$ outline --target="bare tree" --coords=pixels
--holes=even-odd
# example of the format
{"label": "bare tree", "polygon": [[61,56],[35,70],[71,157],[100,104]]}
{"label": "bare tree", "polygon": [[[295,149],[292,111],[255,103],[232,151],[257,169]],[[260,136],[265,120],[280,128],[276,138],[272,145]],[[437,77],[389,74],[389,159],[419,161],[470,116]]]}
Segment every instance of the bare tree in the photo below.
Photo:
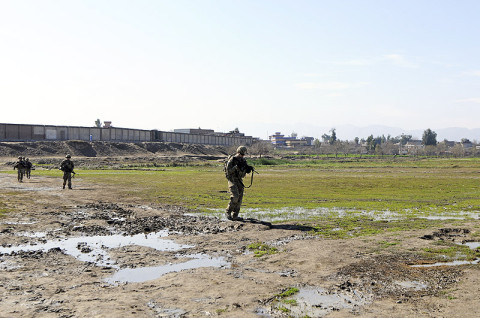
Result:
{"label": "bare tree", "polygon": [[261,157],[270,153],[273,151],[273,144],[268,141],[259,141],[252,144],[252,145],[249,150],[249,153],[253,155],[258,155]]}
{"label": "bare tree", "polygon": [[453,148],[452,146],[452,152],[455,157],[463,157],[465,154],[465,150],[462,145],[461,143],[457,143]]}
{"label": "bare tree", "polygon": [[398,155],[399,153],[399,146],[391,142],[388,142],[383,145],[382,146],[385,153],[385,154],[392,155]]}

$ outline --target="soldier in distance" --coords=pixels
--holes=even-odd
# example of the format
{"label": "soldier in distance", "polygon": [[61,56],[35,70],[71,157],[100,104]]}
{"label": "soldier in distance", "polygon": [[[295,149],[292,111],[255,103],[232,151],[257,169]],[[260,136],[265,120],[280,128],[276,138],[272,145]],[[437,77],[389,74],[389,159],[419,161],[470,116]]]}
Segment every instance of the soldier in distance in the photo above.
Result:
{"label": "soldier in distance", "polygon": [[14,165],[14,170],[17,169],[17,176],[18,182],[23,182],[23,177],[25,173],[25,161],[24,161],[22,156],[19,156],[18,159]]}
{"label": "soldier in distance", "polygon": [[60,168],[63,172],[63,189],[64,189],[68,182],[68,188],[72,190],[72,183],[71,181],[72,177],[72,172],[74,175],[74,164],[71,160],[71,156],[72,155],[68,154],[64,157],[67,158],[61,162]]}
{"label": "soldier in distance", "polygon": [[25,172],[27,179],[30,179],[31,173],[32,168],[33,166],[32,162],[30,162],[29,158],[26,158],[25,161]]}

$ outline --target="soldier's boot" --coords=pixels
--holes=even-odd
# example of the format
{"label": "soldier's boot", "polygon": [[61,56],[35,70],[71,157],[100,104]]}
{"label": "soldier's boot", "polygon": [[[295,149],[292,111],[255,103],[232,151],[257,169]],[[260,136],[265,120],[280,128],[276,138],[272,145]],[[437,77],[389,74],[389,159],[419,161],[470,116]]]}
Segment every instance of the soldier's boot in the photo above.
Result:
{"label": "soldier's boot", "polygon": [[234,212],[232,216],[232,220],[237,221],[241,221],[244,219],[238,216],[239,215],[239,211],[235,211],[237,212]]}
{"label": "soldier's boot", "polygon": [[225,213],[225,217],[229,220],[233,220],[232,219],[231,211],[230,211],[227,209]]}
{"label": "soldier's boot", "polygon": [[63,189],[65,189],[66,183],[63,184]]}

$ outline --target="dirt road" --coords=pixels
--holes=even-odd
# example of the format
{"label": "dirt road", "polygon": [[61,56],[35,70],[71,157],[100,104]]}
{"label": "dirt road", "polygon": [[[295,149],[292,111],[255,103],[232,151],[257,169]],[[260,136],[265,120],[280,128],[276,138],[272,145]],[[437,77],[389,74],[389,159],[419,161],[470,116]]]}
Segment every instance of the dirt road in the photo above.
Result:
{"label": "dirt road", "polygon": [[[415,267],[409,265],[424,263],[419,251],[434,244],[436,239],[472,240],[471,233],[479,224],[478,220],[463,224],[460,228],[437,232],[436,237],[432,230],[402,232],[345,240],[324,239],[310,233],[308,224],[270,224],[257,221],[233,222],[211,218],[190,216],[187,211],[175,206],[151,206],[133,197],[122,197],[116,189],[104,185],[87,184],[81,177],[74,179],[74,190],[62,190],[60,178],[35,177],[19,184],[15,175],[0,174],[0,207],[10,210],[0,221],[0,317],[201,317],[208,316],[241,317],[467,317],[480,316],[480,266],[476,264],[459,266]],[[258,257],[250,248],[255,243],[263,243],[265,255]],[[378,248],[385,242],[399,242],[389,248]],[[430,234],[435,240],[425,240]]]}

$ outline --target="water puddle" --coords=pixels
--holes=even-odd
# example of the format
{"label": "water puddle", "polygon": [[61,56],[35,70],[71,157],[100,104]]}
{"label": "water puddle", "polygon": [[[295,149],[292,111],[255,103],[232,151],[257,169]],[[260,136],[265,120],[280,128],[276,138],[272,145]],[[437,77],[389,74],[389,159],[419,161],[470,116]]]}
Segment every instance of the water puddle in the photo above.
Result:
{"label": "water puddle", "polygon": [[48,233],[46,232],[19,232],[15,235],[19,236],[23,236],[33,238],[43,238],[47,237]]}
{"label": "water puddle", "polygon": [[162,265],[161,266],[138,268],[128,268],[117,271],[114,275],[106,279],[105,281],[110,284],[133,282],[143,282],[156,279],[168,273],[177,272],[184,270],[206,267],[227,268],[231,265],[222,257],[214,258],[204,254],[194,254],[192,255],[181,256],[184,257],[193,258],[190,260],[182,263]]}
{"label": "water puddle", "polygon": [[435,215],[431,215],[433,216],[429,216],[423,217],[425,216],[420,216],[419,218],[430,220],[464,220],[468,217],[473,217],[473,215],[471,216],[447,216]]}
{"label": "water puddle", "polygon": [[469,247],[471,249],[475,249],[480,248],[480,242],[466,242],[462,244],[465,245]]}
{"label": "water puddle", "polygon": [[156,232],[158,233],[141,234],[130,236],[117,235],[103,236],[95,236],[77,237],[62,239],[48,241],[44,243],[33,245],[22,245],[11,247],[0,247],[0,253],[8,254],[13,252],[28,251],[47,251],[53,248],[59,248],[65,253],[72,256],[81,261],[93,263],[98,266],[109,266],[118,268],[110,258],[107,250],[111,248],[118,248],[131,245],[135,245],[153,248],[162,251],[176,251],[187,248],[194,247],[190,245],[180,245],[171,240],[163,239],[168,235],[168,231]]}
{"label": "water puddle", "polygon": [[480,259],[477,259],[473,261],[460,261],[444,262],[440,262],[432,264],[425,264],[415,265],[411,265],[411,267],[429,267],[448,266],[454,266],[465,265],[478,264],[480,261]]}
{"label": "water puddle", "polygon": [[[472,261],[460,260],[449,262],[439,262],[431,264],[426,264],[412,265],[409,267],[415,267],[419,268],[424,267],[428,267],[449,266],[471,265],[479,264],[480,262],[480,258],[478,258]],[[465,243],[461,243],[458,245],[465,245],[469,247],[471,249],[476,249],[480,247],[480,242],[467,242]]]}
{"label": "water puddle", "polygon": [[[107,283],[114,284],[132,282],[142,282],[155,279],[168,273],[191,269],[207,267],[225,268],[231,266],[224,258],[220,257],[215,258],[204,254],[197,254],[182,256],[177,255],[177,257],[191,258],[182,263],[162,265],[162,266],[120,269],[110,257],[108,251],[110,249],[134,245],[148,247],[161,251],[177,251],[194,247],[191,245],[183,245],[165,238],[170,233],[167,231],[160,232],[130,236],[119,235],[75,237],[71,238],[51,240],[44,243],[9,247],[0,247],[0,253],[9,254],[13,252],[30,251],[42,251],[46,252],[53,248],[59,248],[66,254],[74,257],[78,260],[95,264],[97,266],[108,266],[117,269],[116,273],[105,280]],[[45,237],[46,233],[41,232],[35,233],[27,233],[23,233],[30,237]]]}
{"label": "water puddle", "polygon": [[300,289],[298,293],[277,303],[276,308],[284,311],[288,311],[289,315],[293,317],[323,317],[334,311],[344,310],[345,309],[354,311],[371,301],[358,292],[354,291],[350,293],[334,293],[318,287],[306,287]]}
{"label": "water puddle", "polygon": [[417,291],[424,290],[428,287],[428,285],[422,282],[416,281],[395,281],[394,283],[406,289],[412,289]]}
{"label": "water puddle", "polygon": [[30,221],[6,221],[4,222],[0,222],[0,224],[11,225],[31,225],[36,224],[36,222]]}
{"label": "water puddle", "polygon": [[[260,209],[248,208],[242,209],[241,214],[242,218],[249,218],[262,220],[266,222],[276,222],[300,220],[306,220],[325,217],[331,217],[340,218],[350,216],[363,216],[371,218],[377,221],[388,221],[401,220],[410,217],[414,217],[432,220],[442,220],[457,219],[462,220],[472,218],[478,218],[478,211],[454,211],[450,213],[442,211],[418,211],[414,210],[394,211],[384,210],[386,211],[371,211],[350,209],[330,208],[318,207],[320,208],[286,207],[287,208],[267,209]],[[201,214],[205,216],[211,216],[226,220],[223,209],[211,209],[211,211]],[[191,215],[199,215],[197,213]]]}
{"label": "water puddle", "polygon": [[160,317],[166,317],[177,318],[184,317],[188,312],[182,309],[174,308],[162,308],[162,306],[153,301],[151,301],[147,303],[148,304],[146,305],[154,311],[155,311],[159,318]]}

